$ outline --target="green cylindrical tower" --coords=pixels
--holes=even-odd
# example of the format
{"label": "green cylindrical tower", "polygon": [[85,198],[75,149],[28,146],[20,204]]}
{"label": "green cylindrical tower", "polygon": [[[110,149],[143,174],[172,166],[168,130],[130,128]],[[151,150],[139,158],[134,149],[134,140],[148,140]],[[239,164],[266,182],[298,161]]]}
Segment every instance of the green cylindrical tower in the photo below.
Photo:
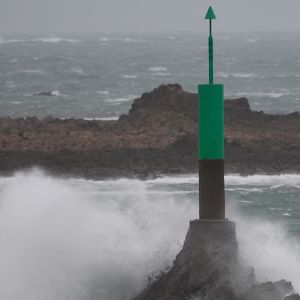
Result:
{"label": "green cylindrical tower", "polygon": [[209,19],[210,25],[210,33],[208,41],[209,49],[209,84],[198,85],[198,147],[199,169],[199,203],[200,219],[216,220],[225,219],[225,199],[224,176],[224,106],[223,85],[219,84],[214,84],[213,77],[213,48],[212,25],[212,19],[216,19],[212,7],[209,7],[205,19]]}

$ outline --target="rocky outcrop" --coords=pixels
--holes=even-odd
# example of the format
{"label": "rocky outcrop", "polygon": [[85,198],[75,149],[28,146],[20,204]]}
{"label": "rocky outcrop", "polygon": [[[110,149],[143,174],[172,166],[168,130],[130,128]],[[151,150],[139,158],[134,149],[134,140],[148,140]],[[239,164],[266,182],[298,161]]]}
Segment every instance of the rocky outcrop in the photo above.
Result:
{"label": "rocky outcrop", "polygon": [[293,287],[291,283],[283,280],[274,283],[272,282],[257,283],[255,280],[254,270],[242,264],[239,259],[238,248],[235,233],[235,224],[226,220],[222,221],[216,221],[199,220],[190,222],[190,227],[183,248],[176,258],[171,269],[149,285],[144,291],[132,300],[285,300],[298,299],[299,295],[293,294]]}
{"label": "rocky outcrop", "polygon": [[[34,117],[23,119],[0,118],[0,173],[6,173],[33,166],[40,166],[56,174],[69,174],[74,176],[97,177],[126,176],[155,176],[163,173],[168,174],[197,172],[197,98],[196,94],[186,92],[177,84],[161,86],[135,100],[128,114],[120,117],[118,121],[89,121],[77,119],[69,119],[63,120],[50,117],[42,119]],[[282,173],[300,172],[299,154],[300,146],[300,113],[295,113],[287,115],[270,115],[259,112],[252,111],[246,98],[225,101],[225,166],[226,172],[236,172],[244,174],[259,173]]]}
{"label": "rocky outcrop", "polygon": [[255,284],[248,290],[246,292],[241,298],[241,300],[257,300],[255,299],[264,300],[280,300],[299,299],[300,296],[297,294],[293,294],[293,287],[291,283],[285,280],[281,280],[277,282],[271,282],[257,283]]}

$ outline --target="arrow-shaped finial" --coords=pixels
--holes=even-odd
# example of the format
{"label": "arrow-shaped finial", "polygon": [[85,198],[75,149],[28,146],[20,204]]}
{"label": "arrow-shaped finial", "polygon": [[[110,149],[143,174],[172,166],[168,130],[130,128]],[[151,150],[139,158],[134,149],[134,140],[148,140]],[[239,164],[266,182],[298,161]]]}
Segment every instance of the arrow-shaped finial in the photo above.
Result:
{"label": "arrow-shaped finial", "polygon": [[205,17],[205,19],[208,19],[209,21],[209,83],[212,84],[213,84],[213,76],[214,78],[213,71],[213,46],[212,27],[212,20],[217,18],[216,17],[215,14],[211,6],[210,6]]}
{"label": "arrow-shaped finial", "polygon": [[209,20],[213,19],[216,19],[216,17],[212,7],[210,6],[205,17],[205,19],[211,19]]}

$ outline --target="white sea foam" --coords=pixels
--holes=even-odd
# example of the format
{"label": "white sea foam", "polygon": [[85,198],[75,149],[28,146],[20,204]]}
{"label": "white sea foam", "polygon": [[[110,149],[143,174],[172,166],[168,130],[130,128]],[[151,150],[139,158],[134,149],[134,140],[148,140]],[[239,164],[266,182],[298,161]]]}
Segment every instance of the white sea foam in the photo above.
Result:
{"label": "white sea foam", "polygon": [[290,186],[295,185],[300,185],[300,175],[296,174],[286,174],[282,175],[255,175],[249,176],[229,175],[225,176],[225,181],[227,185],[245,185],[266,186],[271,186],[286,185]]}
{"label": "white sea foam", "polygon": [[160,66],[156,67],[150,67],[149,69],[152,73],[153,76],[159,76],[163,77],[166,76],[170,76],[170,74],[171,73],[167,72],[167,68],[165,67]]}
{"label": "white sea foam", "polygon": [[125,38],[124,41],[127,43],[143,43],[148,41],[145,39],[130,38]]}
{"label": "white sea foam", "polygon": [[23,74],[35,75],[36,74],[41,75],[45,75],[45,72],[41,70],[27,69],[23,69],[25,70],[20,70],[8,73],[8,75],[10,75]]}
{"label": "white sea foam", "polygon": [[240,200],[239,203],[248,204],[253,204],[253,202],[248,200]]}
{"label": "white sea foam", "polygon": [[27,40],[17,39],[10,39],[6,40],[2,39],[1,38],[0,43],[4,44],[15,43],[24,42]]}
{"label": "white sea foam", "polygon": [[73,43],[77,43],[81,41],[74,39],[61,38],[61,37],[50,36],[52,37],[38,38],[31,40],[36,42],[51,43],[59,43],[64,42]]}
{"label": "white sea foam", "polygon": [[[300,185],[300,175],[298,174],[269,175],[260,175],[242,176],[238,174],[230,174],[225,176],[225,180],[226,188],[230,191],[256,191],[260,192],[262,190],[259,186],[265,186],[270,188],[274,187],[283,186],[296,186],[296,187]],[[169,185],[174,183],[174,185],[187,183],[190,184],[197,184],[199,179],[197,174],[192,174],[188,175],[168,176],[164,176],[154,179],[146,181],[152,183],[165,184]],[[254,187],[242,187],[246,185],[249,186],[256,186]]]}
{"label": "white sea foam", "polygon": [[120,76],[126,79],[135,79],[139,77],[137,75],[133,75],[125,74]]}
{"label": "white sea foam", "polygon": [[193,184],[197,184],[199,180],[198,177],[198,175],[194,174],[189,174],[191,175],[187,175],[169,176],[164,176],[150,180],[147,180],[148,183],[165,184],[169,185],[172,184],[176,184],[174,185],[186,183]]}
{"label": "white sea foam", "polygon": [[61,96],[61,95],[60,91],[56,90],[54,91],[52,91],[51,94],[53,96]]}
{"label": "white sea foam", "polygon": [[156,67],[151,67],[148,69],[152,72],[166,72],[167,70],[167,68],[166,67],[158,66]]}
{"label": "white sea foam", "polygon": [[111,92],[107,91],[97,91],[98,94],[105,95],[107,95]]}
{"label": "white sea foam", "polygon": [[[40,173],[28,173],[0,181],[1,194],[0,225],[0,298],[8,300],[22,299],[27,300],[35,299],[78,300],[82,299],[121,300],[130,299],[146,285],[148,276],[170,264],[181,247],[193,209],[190,202],[178,203],[165,195],[163,203],[156,197],[149,197],[144,183],[135,181],[134,186],[127,182],[132,191],[129,195],[122,192],[123,186],[116,186],[114,193],[108,183],[98,184],[94,182],[84,182],[79,186],[77,181],[52,179]],[[112,190],[111,194],[101,192],[102,186]],[[86,191],[98,191],[94,195]],[[171,233],[176,232],[175,236]]]}
{"label": "white sea foam", "polygon": [[229,214],[230,219],[235,220],[237,225],[237,236],[239,244],[239,249],[242,257],[246,264],[254,267],[257,280],[262,281],[275,281],[283,279],[290,280],[298,293],[300,290],[300,263],[299,242],[291,238],[287,238],[286,229],[278,224],[256,219],[253,215],[251,219],[246,218],[245,216],[241,217],[238,212],[230,209]]}
{"label": "white sea foam", "polygon": [[282,216],[285,216],[290,217],[292,215],[290,213],[286,212],[287,213],[283,213]]}
{"label": "white sea foam", "polygon": [[254,78],[258,77],[258,75],[253,73],[232,73],[231,76],[238,78],[246,78],[244,79],[250,78]]}
{"label": "white sea foam", "polygon": [[231,188],[227,187],[226,186],[226,191],[230,191],[239,192],[243,194],[248,194],[252,192],[259,193],[263,192],[263,189],[262,188],[252,187],[248,188],[250,187],[244,188],[246,187],[233,187],[235,188],[229,187]]}
{"label": "white sea foam", "polygon": [[239,97],[243,96],[254,97],[265,97],[274,98],[278,98],[292,94],[289,92],[245,92],[243,93],[236,93],[235,96]]}
{"label": "white sea foam", "polygon": [[89,118],[87,117],[82,119],[90,121],[94,120],[107,121],[116,121],[120,118],[118,117],[99,117]]}
{"label": "white sea foam", "polygon": [[170,76],[171,74],[167,72],[158,72],[151,74],[154,76],[159,76],[163,77],[166,76]]}
{"label": "white sea foam", "polygon": [[39,38],[29,39],[8,39],[6,40],[2,39],[1,38],[0,43],[4,44],[15,43],[24,43],[35,42],[54,43],[68,42],[69,43],[77,43],[81,41],[74,39],[61,38],[61,37],[50,36],[50,37]]}
{"label": "white sea foam", "polygon": [[134,95],[127,97],[123,97],[111,99],[106,99],[104,100],[106,103],[117,104],[131,101],[137,97],[138,96],[132,96]]}

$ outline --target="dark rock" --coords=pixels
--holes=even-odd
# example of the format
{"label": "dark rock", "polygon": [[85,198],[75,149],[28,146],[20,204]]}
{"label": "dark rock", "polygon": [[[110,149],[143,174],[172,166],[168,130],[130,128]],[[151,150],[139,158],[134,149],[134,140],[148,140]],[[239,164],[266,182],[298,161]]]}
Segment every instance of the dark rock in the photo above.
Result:
{"label": "dark rock", "polygon": [[282,300],[300,300],[300,295],[296,294],[292,294],[287,296]]}
{"label": "dark rock", "polygon": [[250,112],[250,107],[248,99],[243,97],[243,98],[236,99],[232,99],[226,100],[225,105],[225,109],[243,110]]}
{"label": "dark rock", "polygon": [[244,297],[242,297],[242,300],[278,300],[287,299],[283,297],[292,292],[293,292],[293,287],[291,283],[292,282],[288,282],[285,280],[280,280],[282,281],[274,282],[267,282],[253,285],[246,293]]}
{"label": "dark rock", "polygon": [[56,91],[44,91],[40,92],[33,94],[33,96],[57,96],[58,94],[58,92]]}
{"label": "dark rock", "polygon": [[[120,116],[119,121],[90,121],[71,118],[63,120],[52,117],[38,119],[34,117],[13,119],[9,118],[0,118],[0,173],[12,172],[27,166],[40,166],[54,173],[88,177],[145,176],[155,176],[159,174],[189,173],[198,171],[197,152],[197,95],[184,91],[180,85],[175,84],[161,86],[135,100],[128,114]],[[287,115],[270,115],[259,112],[251,111],[247,98],[225,100],[225,172],[246,174],[263,173],[271,174],[278,173],[296,173],[300,171],[299,151],[300,147],[300,113],[295,113]],[[62,154],[64,150],[68,150],[68,158]]]}

